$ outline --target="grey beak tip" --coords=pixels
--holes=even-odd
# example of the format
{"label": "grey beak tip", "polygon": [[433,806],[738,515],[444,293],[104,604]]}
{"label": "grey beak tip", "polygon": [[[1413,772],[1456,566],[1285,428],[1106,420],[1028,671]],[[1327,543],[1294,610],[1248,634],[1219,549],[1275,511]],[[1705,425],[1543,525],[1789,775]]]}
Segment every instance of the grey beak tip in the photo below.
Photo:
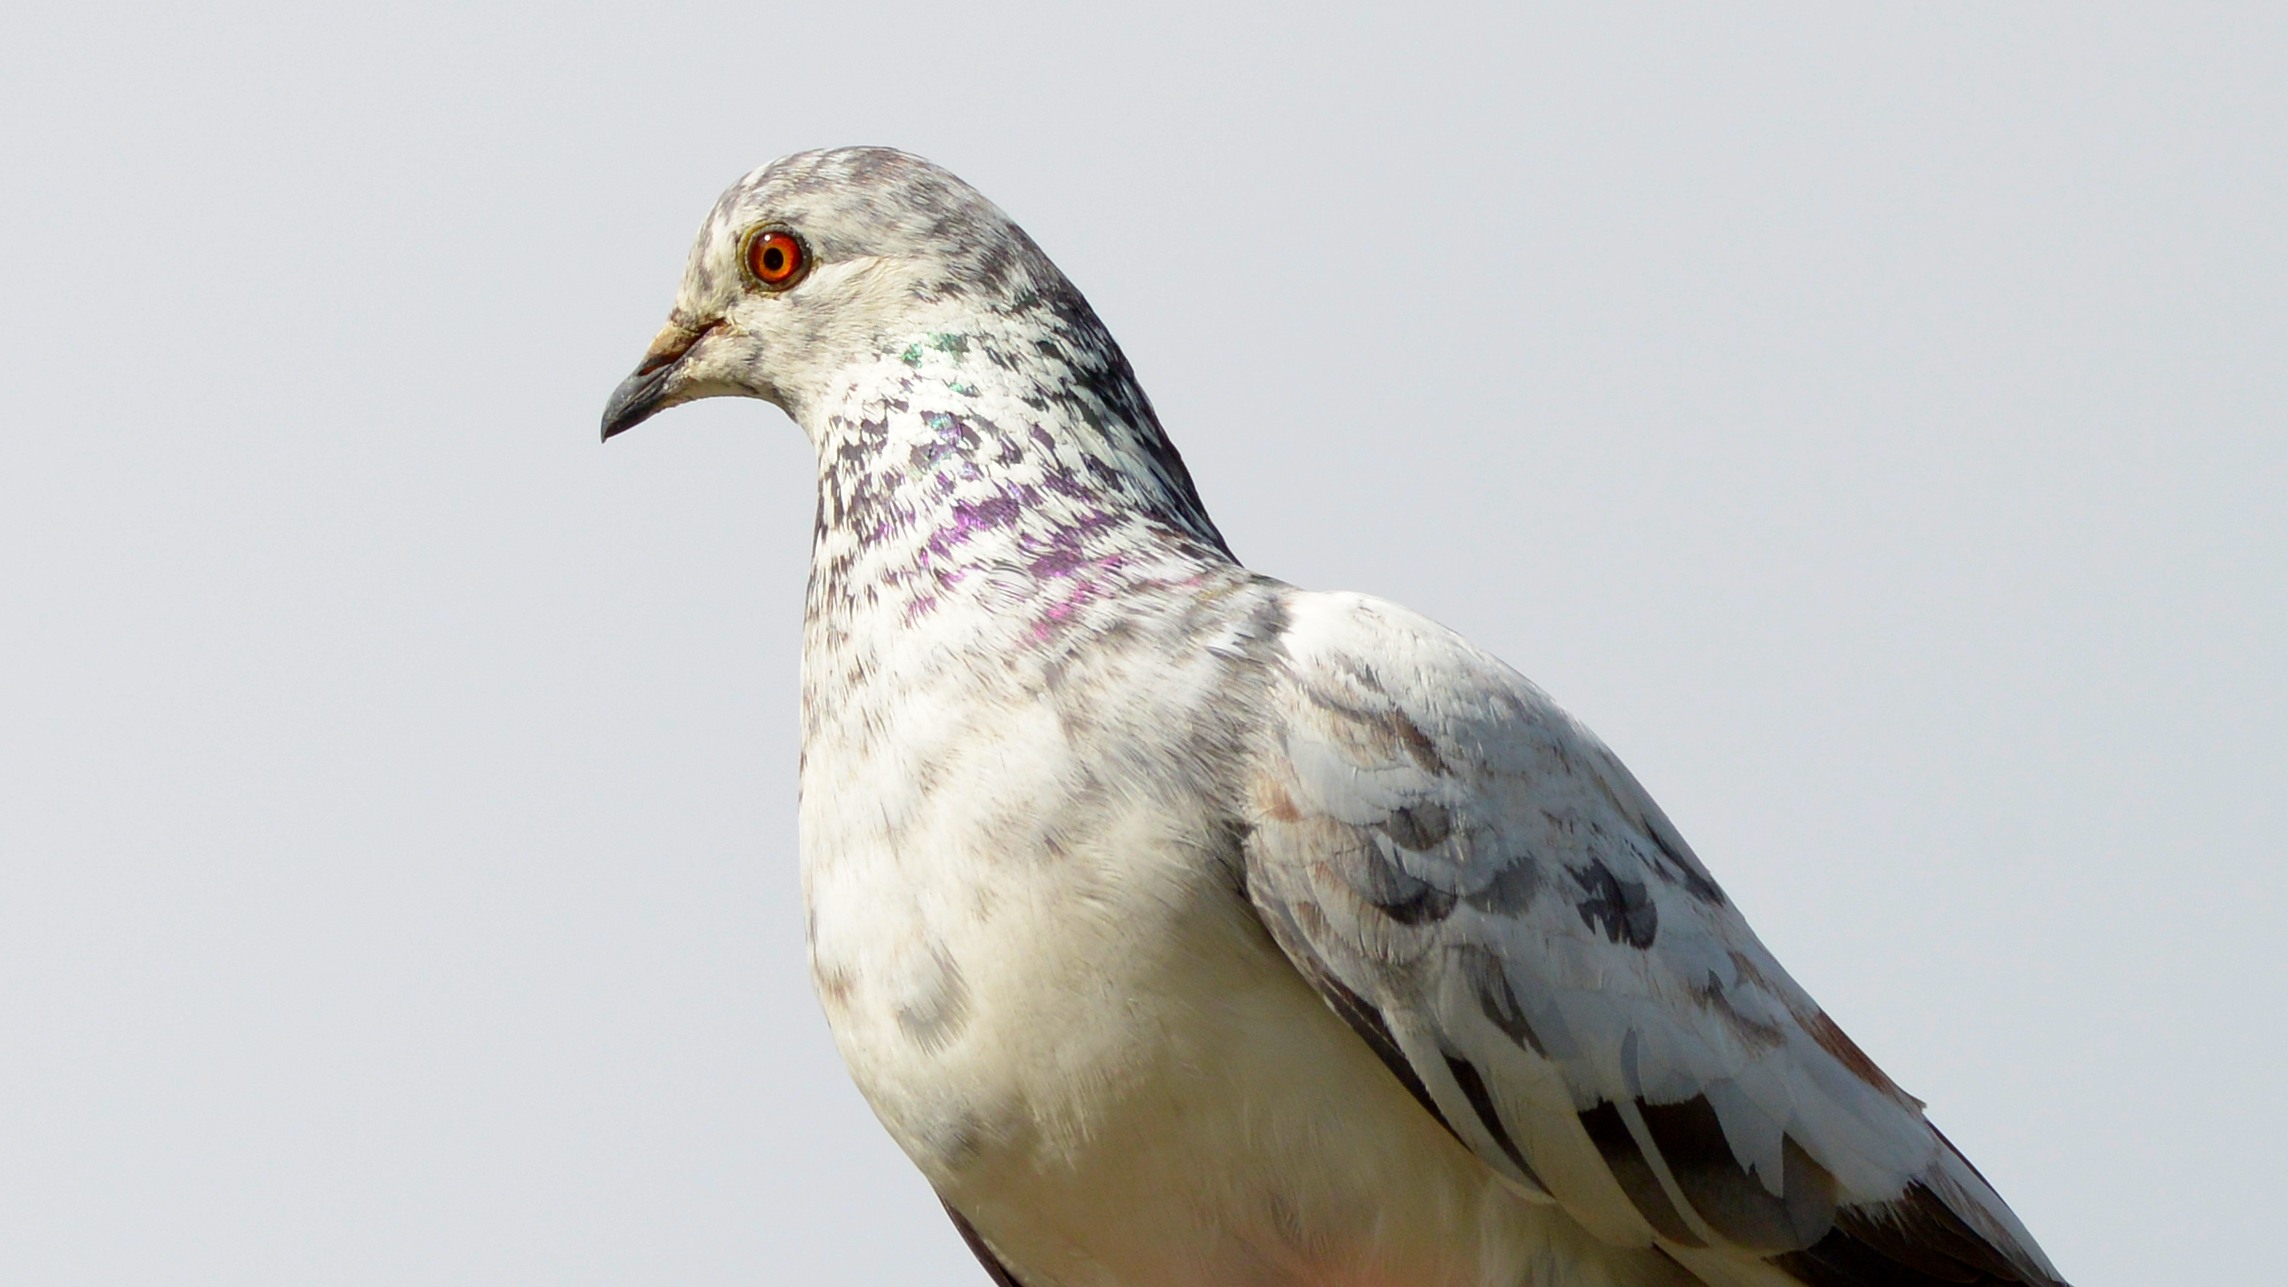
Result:
{"label": "grey beak tip", "polygon": [[601,440],[605,441],[641,423],[659,410],[664,399],[669,367],[662,366],[656,369],[640,372],[627,378],[613,391],[604,410],[601,422]]}

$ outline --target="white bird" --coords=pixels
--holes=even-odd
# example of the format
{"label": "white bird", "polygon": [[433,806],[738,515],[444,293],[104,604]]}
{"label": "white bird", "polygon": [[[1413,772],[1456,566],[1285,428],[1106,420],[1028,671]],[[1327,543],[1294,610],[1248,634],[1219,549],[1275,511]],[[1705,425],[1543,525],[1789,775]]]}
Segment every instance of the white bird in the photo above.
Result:
{"label": "white bird", "polygon": [[1118,347],[1075,288],[1008,216],[948,172],[897,150],[856,148],[793,155],[755,170],[724,193],[697,236],[669,322],[604,413],[606,439],[669,406],[714,395],[758,397],[787,411],[816,448],[817,512],[803,651],[801,849],[814,983],[852,1077],[998,1283],[1020,1287],[1788,1287],[2062,1286],[2056,1271],[1993,1189],[1773,959],[1668,819],[1602,742],[1506,665],[1425,618],[1363,595],[1303,591],[1244,569],[1228,551]]}

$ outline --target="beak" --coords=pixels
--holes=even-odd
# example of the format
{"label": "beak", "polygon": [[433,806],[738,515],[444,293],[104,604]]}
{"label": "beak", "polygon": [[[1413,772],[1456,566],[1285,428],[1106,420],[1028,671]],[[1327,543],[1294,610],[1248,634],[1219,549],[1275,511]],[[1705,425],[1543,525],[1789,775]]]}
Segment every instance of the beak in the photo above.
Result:
{"label": "beak", "polygon": [[602,416],[602,440],[607,440],[687,398],[680,395],[678,362],[712,329],[713,323],[694,328],[672,318],[654,339],[638,368],[613,391]]}

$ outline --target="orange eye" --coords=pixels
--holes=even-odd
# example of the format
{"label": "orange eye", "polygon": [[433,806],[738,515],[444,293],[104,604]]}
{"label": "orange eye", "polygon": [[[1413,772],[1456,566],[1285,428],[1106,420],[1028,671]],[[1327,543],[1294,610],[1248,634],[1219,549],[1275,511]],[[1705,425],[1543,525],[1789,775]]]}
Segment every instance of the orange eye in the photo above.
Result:
{"label": "orange eye", "polygon": [[802,245],[792,234],[781,230],[771,230],[755,235],[749,240],[746,250],[746,264],[753,277],[764,286],[779,290],[792,285],[804,271],[806,259]]}

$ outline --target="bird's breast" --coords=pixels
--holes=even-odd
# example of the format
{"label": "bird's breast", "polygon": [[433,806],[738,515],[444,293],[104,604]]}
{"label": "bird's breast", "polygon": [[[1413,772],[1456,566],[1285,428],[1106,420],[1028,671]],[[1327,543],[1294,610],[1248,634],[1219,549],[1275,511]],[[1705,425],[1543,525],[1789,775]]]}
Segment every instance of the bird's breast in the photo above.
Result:
{"label": "bird's breast", "polygon": [[[1241,749],[1217,729],[1244,717],[1248,697],[1224,646],[1245,628],[1211,620],[1182,623],[1194,645],[1151,645],[1184,665],[1126,666],[1113,649],[1053,674],[959,648],[876,661],[827,701],[816,691],[806,733],[800,816],[815,985],[852,1076],[896,1140],[1028,1283],[1055,1285],[1357,1284],[1501,1281],[1545,1235],[1538,1216],[1441,1128],[1315,994],[1266,935],[1240,888],[1238,827],[1224,801]],[[815,673],[846,677],[852,668],[829,656]]]}
{"label": "bird's breast", "polygon": [[1059,1087],[1117,1079],[1133,1068],[1151,1022],[1150,999],[1179,940],[1240,929],[1246,909],[1230,888],[1228,856],[1210,851],[1219,827],[1194,801],[1149,797],[1147,787],[1077,746],[1059,705],[975,674],[914,676],[888,694],[881,678],[814,725],[805,745],[800,823],[814,980],[851,1072],[899,1139],[936,1178],[993,1143],[1047,1130],[1085,1106],[1056,1102]]}

